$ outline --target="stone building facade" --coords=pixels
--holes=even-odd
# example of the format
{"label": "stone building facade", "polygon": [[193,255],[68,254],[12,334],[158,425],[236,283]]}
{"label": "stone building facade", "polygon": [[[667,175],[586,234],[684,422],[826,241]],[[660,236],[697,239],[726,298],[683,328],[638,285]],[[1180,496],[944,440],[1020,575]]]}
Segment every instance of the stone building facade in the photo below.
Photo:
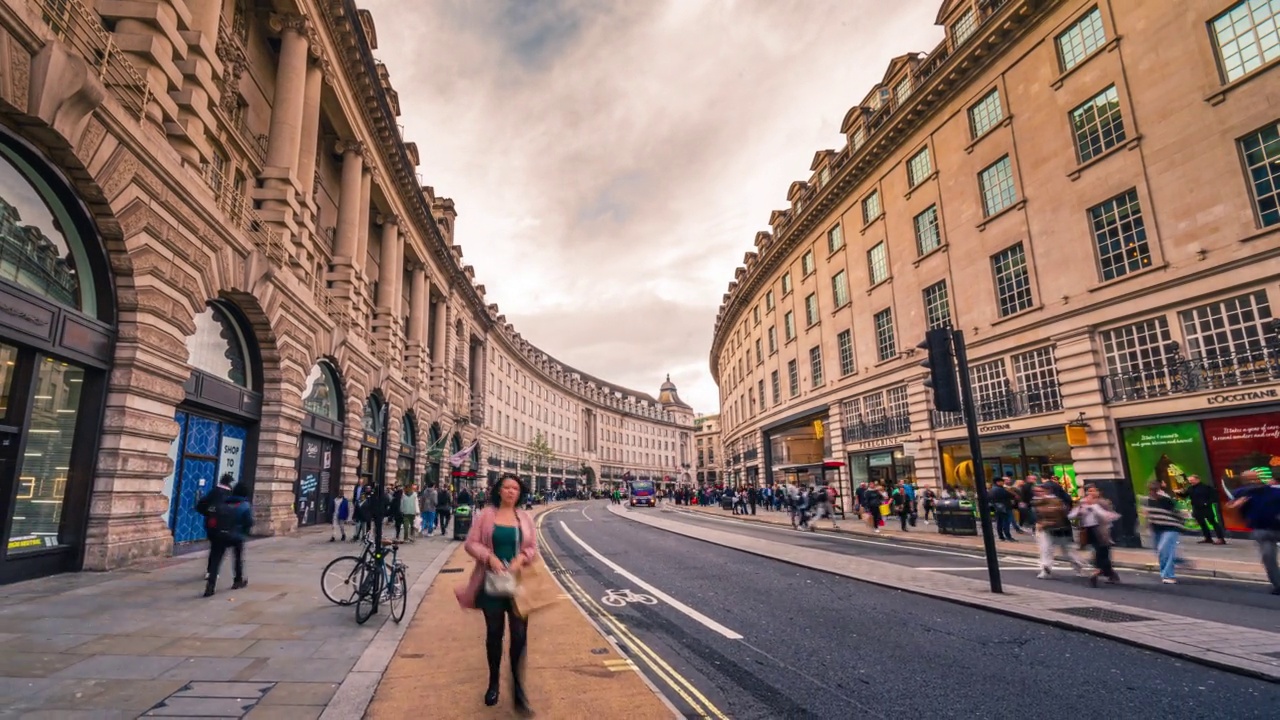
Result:
{"label": "stone building facade", "polygon": [[[710,367],[719,385],[728,470],[768,481],[797,480],[854,484],[869,480],[961,487],[973,484],[974,468],[959,415],[934,413],[917,346],[929,328],[950,326],[966,335],[986,474],[1055,475],[1072,485],[1093,480],[1120,498],[1158,478],[1178,486],[1189,473],[1212,479],[1225,499],[1245,469],[1280,472],[1280,327],[1271,304],[1280,300],[1280,123],[1274,3],[1226,0],[946,0],[936,17],[946,36],[930,53],[897,56],[876,86],[843,119],[844,147],[815,153],[809,178],[791,184],[787,208],[775,211],[734,275],[717,318]],[[733,460],[736,443],[762,446],[755,461]]]}
{"label": "stone building facade", "polygon": [[[0,422],[0,582],[74,569],[108,569],[171,553],[175,543],[198,541],[204,533],[193,503],[225,472],[251,486],[260,532],[279,533],[328,520],[333,499],[361,478],[463,483],[491,478],[495,458],[529,451],[525,425],[553,435],[562,481],[604,474],[603,432],[616,426],[628,453],[610,467],[671,475],[691,464],[692,414],[680,403],[665,402],[573,371],[523,340],[490,302],[454,239],[455,205],[419,180],[417,146],[400,137],[398,97],[386,67],[375,59],[376,25],[352,0],[4,0],[0,5]],[[525,389],[507,400],[505,373],[516,373]],[[517,418],[520,435],[499,428],[494,417]]]}
{"label": "stone building facade", "polygon": [[721,466],[724,461],[723,447],[721,442],[720,419],[717,414],[697,417],[694,422],[696,451],[697,455],[695,480],[699,486],[710,486],[722,483]]}

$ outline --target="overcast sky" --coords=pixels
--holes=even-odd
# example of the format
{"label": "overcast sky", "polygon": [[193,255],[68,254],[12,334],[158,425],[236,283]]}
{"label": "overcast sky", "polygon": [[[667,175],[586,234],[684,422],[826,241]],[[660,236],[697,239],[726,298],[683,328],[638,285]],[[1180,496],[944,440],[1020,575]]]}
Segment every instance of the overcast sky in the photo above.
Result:
{"label": "overcast sky", "polygon": [[623,1],[363,0],[375,17],[379,46],[374,55],[386,63],[400,99],[406,138],[419,144],[424,182],[455,201],[459,214],[455,238],[488,294],[522,335],[553,356],[588,373],[654,395],[668,372],[685,400],[701,413],[718,411],[718,394],[707,364],[715,315],[732,274],[773,210],[785,207],[789,183],[807,177],[814,152],[841,146],[840,120],[882,76],[892,56],[933,49],[943,33],[932,23],[942,0],[629,0]]}

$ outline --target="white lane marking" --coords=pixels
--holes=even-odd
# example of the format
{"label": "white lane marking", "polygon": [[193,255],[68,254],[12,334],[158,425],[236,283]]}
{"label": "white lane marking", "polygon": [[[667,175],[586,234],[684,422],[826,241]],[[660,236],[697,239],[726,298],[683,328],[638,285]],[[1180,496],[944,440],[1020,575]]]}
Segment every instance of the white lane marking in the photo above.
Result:
{"label": "white lane marking", "polygon": [[593,521],[586,513],[586,506],[581,507],[581,513],[585,519],[586,518],[589,521]]}
{"label": "white lane marking", "polygon": [[[987,571],[988,567],[983,566],[979,567],[914,567],[910,569],[925,571],[947,572],[960,571]],[[1002,566],[1000,571],[1011,570],[1039,570],[1038,566],[1024,566],[1008,567]]]}
{"label": "white lane marking", "polygon": [[618,565],[604,556],[587,544],[570,529],[564,521],[560,521],[562,528],[566,534],[592,556],[615,572],[629,580],[636,585],[646,590],[656,598],[672,608],[680,612],[713,631],[729,639],[736,640],[743,639],[742,635],[733,631],[667,594]]}

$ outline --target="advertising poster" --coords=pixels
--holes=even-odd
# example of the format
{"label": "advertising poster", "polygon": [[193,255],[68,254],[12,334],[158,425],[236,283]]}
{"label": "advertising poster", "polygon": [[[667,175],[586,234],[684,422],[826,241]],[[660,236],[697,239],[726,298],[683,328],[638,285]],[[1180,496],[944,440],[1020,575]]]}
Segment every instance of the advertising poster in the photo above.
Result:
{"label": "advertising poster", "polygon": [[1244,484],[1239,479],[1240,474],[1249,470],[1256,471],[1263,480],[1280,477],[1280,413],[1259,414],[1203,421],[1204,433],[1207,442],[1214,480],[1222,503],[1226,526],[1230,531],[1248,531],[1237,511],[1224,507]]}
{"label": "advertising poster", "polygon": [[[1188,475],[1197,475],[1203,479],[1212,477],[1199,422],[1184,422],[1123,429],[1125,454],[1136,497],[1141,501],[1147,494],[1148,485],[1154,480],[1160,479],[1173,496],[1186,491]],[[1189,516],[1185,528],[1198,531],[1199,526],[1190,517],[1190,503],[1179,497],[1178,506]]]}

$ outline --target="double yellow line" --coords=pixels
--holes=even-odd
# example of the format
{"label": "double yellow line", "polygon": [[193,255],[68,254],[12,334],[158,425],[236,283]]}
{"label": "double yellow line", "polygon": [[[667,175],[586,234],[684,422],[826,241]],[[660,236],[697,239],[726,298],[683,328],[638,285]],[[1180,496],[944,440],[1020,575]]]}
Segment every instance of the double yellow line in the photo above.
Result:
{"label": "double yellow line", "polygon": [[[561,572],[554,575],[564,588],[605,627],[612,632],[631,649],[633,653],[645,666],[693,709],[698,717],[730,720],[715,705],[696,689],[692,683],[663,660],[660,656],[637,637],[613,615],[599,604],[567,573]],[[565,570],[564,566],[547,541],[542,530],[543,520],[552,513],[545,512],[538,515],[536,525],[539,543],[553,570]]]}

